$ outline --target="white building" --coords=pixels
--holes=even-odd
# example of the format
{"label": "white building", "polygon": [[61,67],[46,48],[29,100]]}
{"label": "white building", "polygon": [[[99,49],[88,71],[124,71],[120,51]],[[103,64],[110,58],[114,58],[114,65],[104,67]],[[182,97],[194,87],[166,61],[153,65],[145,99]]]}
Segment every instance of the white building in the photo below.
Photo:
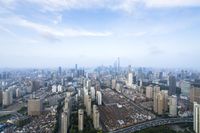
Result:
{"label": "white building", "polygon": [[68,113],[66,112],[62,112],[61,119],[61,133],[67,133],[68,127],[69,126],[68,119],[67,120],[68,116]]}
{"label": "white building", "polygon": [[59,89],[56,91],[60,92],[63,92],[63,86],[62,85],[58,85],[57,89]]}
{"label": "white building", "polygon": [[84,111],[81,109],[79,109],[78,112],[78,130],[81,131],[83,130],[84,126]]}
{"label": "white building", "polygon": [[58,86],[54,85],[52,87],[52,93],[56,93],[57,91],[57,87]]}
{"label": "white building", "polygon": [[3,105],[6,106],[7,106],[13,103],[13,95],[11,90],[7,89],[8,90],[3,91]]}
{"label": "white building", "polygon": [[195,132],[196,133],[200,133],[200,104],[199,104],[196,102],[194,102],[193,111],[194,112],[193,117],[193,128]]}
{"label": "white building", "polygon": [[101,91],[97,91],[97,101],[98,105],[102,105],[102,95]]}
{"label": "white building", "polygon": [[127,83],[128,87],[132,87],[133,81],[133,74],[134,73],[130,72],[128,74],[128,82]]}
{"label": "white building", "polygon": [[96,100],[95,99],[96,94],[95,93],[95,89],[96,88],[92,87],[90,89],[92,101]]}

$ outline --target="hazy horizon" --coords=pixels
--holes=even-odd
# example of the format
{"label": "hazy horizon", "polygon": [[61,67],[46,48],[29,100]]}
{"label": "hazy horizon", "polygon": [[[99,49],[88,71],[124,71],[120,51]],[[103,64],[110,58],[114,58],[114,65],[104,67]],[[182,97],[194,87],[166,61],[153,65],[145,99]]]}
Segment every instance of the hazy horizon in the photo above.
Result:
{"label": "hazy horizon", "polygon": [[45,68],[62,66],[71,67],[75,64],[79,64],[84,67],[92,67],[102,65],[113,65],[115,60],[120,56],[121,65],[126,66],[130,65],[137,66],[163,68],[190,68],[199,70],[200,66],[198,59],[200,56],[200,25],[200,0],[108,0],[22,0],[0,0],[0,68]]}

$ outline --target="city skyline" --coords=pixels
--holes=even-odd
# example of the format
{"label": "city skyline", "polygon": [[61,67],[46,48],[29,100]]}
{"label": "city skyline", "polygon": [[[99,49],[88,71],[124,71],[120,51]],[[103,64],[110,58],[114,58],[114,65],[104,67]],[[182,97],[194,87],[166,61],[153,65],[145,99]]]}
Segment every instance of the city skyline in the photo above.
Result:
{"label": "city skyline", "polygon": [[84,67],[88,67],[102,65],[113,65],[114,61],[120,56],[121,66],[126,66],[130,64],[135,66],[173,68],[190,68],[199,69],[200,65],[196,58],[200,56],[199,49],[200,51],[199,41],[200,28],[198,25],[200,21],[200,0],[194,0],[125,0],[121,1],[107,0],[73,0],[69,1],[63,0],[26,0],[22,1],[16,0],[0,0],[0,57],[1,67],[44,67],[73,66],[77,63]]}

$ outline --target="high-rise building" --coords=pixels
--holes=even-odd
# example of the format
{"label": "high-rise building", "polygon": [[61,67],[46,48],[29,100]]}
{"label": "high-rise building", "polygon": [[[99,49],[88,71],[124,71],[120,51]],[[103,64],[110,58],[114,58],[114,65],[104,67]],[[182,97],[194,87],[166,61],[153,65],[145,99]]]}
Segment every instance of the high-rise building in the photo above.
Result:
{"label": "high-rise building", "polygon": [[86,111],[88,116],[91,116],[91,98],[88,94],[86,97],[87,98],[86,105]]}
{"label": "high-rise building", "polygon": [[170,94],[168,94],[169,96],[176,95],[176,80],[175,76],[169,76],[169,89],[168,93]]}
{"label": "high-rise building", "polygon": [[116,79],[112,79],[112,89],[115,89],[116,87]]}
{"label": "high-rise building", "polygon": [[95,89],[96,88],[92,87],[90,89],[92,101],[95,101],[96,94],[95,93]]}
{"label": "high-rise building", "polygon": [[0,88],[0,108],[2,106],[3,102],[3,92]]}
{"label": "high-rise building", "polygon": [[196,102],[194,102],[193,109],[193,113],[194,111],[193,116],[193,129],[195,132],[196,133],[200,133],[200,104],[199,104]]}
{"label": "high-rise building", "polygon": [[61,133],[67,133],[68,127],[69,127],[68,118],[68,114],[69,116],[68,112],[64,111],[63,113],[62,111],[61,118]]}
{"label": "high-rise building", "polygon": [[95,105],[93,105],[93,124],[95,129],[99,129],[100,128],[99,119],[100,115],[99,117],[99,111],[97,106]]}
{"label": "high-rise building", "polygon": [[[157,101],[156,102],[157,106],[155,106],[156,108],[154,109],[157,109],[153,111],[155,112],[159,115],[162,115],[164,112],[164,97],[162,93],[160,92],[159,92],[155,95],[157,96],[155,96]],[[154,101],[154,103],[155,103],[155,102]]]}
{"label": "high-rise building", "polygon": [[153,87],[153,102],[154,102],[153,106],[154,110],[153,108],[154,112],[158,113],[157,112],[158,108],[158,99],[157,95],[160,91],[160,87],[156,85],[156,86]]}
{"label": "high-rise building", "polygon": [[146,88],[146,97],[149,98],[153,98],[153,89],[152,85],[148,86]]}
{"label": "high-rise building", "polygon": [[168,90],[162,90],[161,93],[163,94],[164,100],[164,104],[163,102],[164,108],[164,112],[167,112],[168,110]]}
{"label": "high-rise building", "polygon": [[117,65],[117,71],[119,74],[120,70],[120,58],[118,56]]}
{"label": "high-rise building", "polygon": [[43,110],[42,101],[40,98],[31,98],[33,99],[29,99],[28,102],[28,115],[35,116],[40,115],[41,114]]}
{"label": "high-rise building", "polygon": [[128,80],[127,85],[130,87],[132,87],[133,81],[133,74],[134,73],[130,72],[128,74]]}
{"label": "high-rise building", "polygon": [[191,87],[190,83],[186,81],[182,81],[180,86],[181,88],[181,94],[185,96],[189,96],[189,92]]}
{"label": "high-rise building", "polygon": [[169,97],[169,116],[174,117],[178,116],[177,115],[177,96],[175,95],[173,95]]}
{"label": "high-rise building", "polygon": [[97,91],[97,101],[98,105],[102,105],[102,95],[101,91]]}
{"label": "high-rise building", "polygon": [[196,86],[197,85],[192,85],[190,89],[190,93],[189,98],[191,103],[196,102],[200,102],[200,87]]}
{"label": "high-rise building", "polygon": [[3,106],[7,106],[13,103],[13,97],[12,90],[8,89],[4,91],[3,92]]}
{"label": "high-rise building", "polygon": [[79,109],[78,112],[78,130],[81,131],[83,130],[84,126],[84,111],[81,109]]}

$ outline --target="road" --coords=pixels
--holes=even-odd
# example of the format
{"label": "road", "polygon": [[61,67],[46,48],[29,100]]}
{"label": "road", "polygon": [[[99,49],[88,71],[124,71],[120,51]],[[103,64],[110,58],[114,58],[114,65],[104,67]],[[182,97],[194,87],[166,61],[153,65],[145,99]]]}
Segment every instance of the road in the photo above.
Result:
{"label": "road", "polygon": [[129,133],[138,131],[143,130],[147,128],[159,126],[164,125],[176,124],[185,123],[191,123],[193,122],[193,118],[166,118],[164,119],[157,119],[153,120],[138,124],[128,127],[114,131],[109,132],[112,133]]}

